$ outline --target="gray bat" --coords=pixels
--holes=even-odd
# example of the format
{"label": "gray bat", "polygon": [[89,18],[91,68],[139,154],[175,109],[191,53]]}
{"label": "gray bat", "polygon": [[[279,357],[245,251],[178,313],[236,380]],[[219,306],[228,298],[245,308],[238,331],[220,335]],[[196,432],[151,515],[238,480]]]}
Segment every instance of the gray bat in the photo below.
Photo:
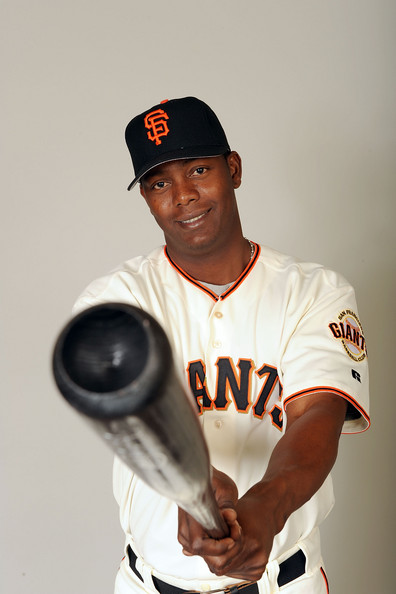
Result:
{"label": "gray bat", "polygon": [[55,380],[61,394],[88,422],[127,466],[153,489],[173,501],[201,524],[212,538],[222,538],[228,534],[228,528],[216,503],[211,484],[211,474],[208,450],[194,404],[176,374],[171,348],[167,336],[158,322],[146,312],[136,307],[120,303],[107,303],[89,308],[71,319],[61,332],[55,344],[53,355],[53,371]]}

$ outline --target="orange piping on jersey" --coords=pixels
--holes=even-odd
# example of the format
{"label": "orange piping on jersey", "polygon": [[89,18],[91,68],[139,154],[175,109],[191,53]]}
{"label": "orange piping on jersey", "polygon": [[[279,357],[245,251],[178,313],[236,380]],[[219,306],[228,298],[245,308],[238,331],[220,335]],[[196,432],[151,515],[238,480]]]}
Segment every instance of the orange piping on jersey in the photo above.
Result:
{"label": "orange piping on jersey", "polygon": [[322,574],[322,576],[325,582],[326,590],[327,594],[329,594],[329,585],[327,577],[323,568],[320,568],[320,570]]}
{"label": "orange piping on jersey", "polygon": [[293,394],[285,399],[284,403],[284,407],[286,410],[287,405],[293,400],[306,396],[310,394],[321,392],[326,392],[336,394],[342,397],[352,404],[357,409],[358,409],[362,416],[367,420],[368,424],[366,428],[360,431],[356,431],[355,433],[360,433],[365,431],[369,428],[371,423],[369,415],[365,411],[355,399],[345,392],[341,390],[332,387],[324,386],[317,386],[319,387],[310,388]]}
{"label": "orange piping on jersey", "polygon": [[166,246],[164,248],[164,254],[173,268],[187,280],[206,293],[215,301],[223,300],[227,297],[239,286],[252,270],[257,260],[261,250],[260,246],[256,243],[252,242],[255,247],[254,255],[242,273],[232,285],[232,286],[219,296],[211,290],[192,277],[187,273],[173,261],[168,253]]}
{"label": "orange piping on jersey", "polygon": [[165,245],[164,252],[166,257],[173,268],[182,276],[188,281],[209,295],[214,301],[218,301],[219,299],[218,295],[200,283],[188,274],[174,262],[169,255]]}
{"label": "orange piping on jersey", "polygon": [[252,258],[245,269],[232,286],[228,289],[220,296],[220,300],[223,300],[228,297],[231,293],[235,291],[238,287],[244,280],[252,270],[259,256],[261,249],[259,245],[253,242],[252,242],[255,247],[255,251]]}

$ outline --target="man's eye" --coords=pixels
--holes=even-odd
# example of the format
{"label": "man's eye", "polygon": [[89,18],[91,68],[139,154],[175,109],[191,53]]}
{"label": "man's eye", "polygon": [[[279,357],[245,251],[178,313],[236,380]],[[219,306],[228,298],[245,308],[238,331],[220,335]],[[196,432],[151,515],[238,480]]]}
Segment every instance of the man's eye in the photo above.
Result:
{"label": "man's eye", "polygon": [[159,181],[155,183],[154,183],[152,187],[154,189],[163,189],[165,186],[165,182],[163,181]]}
{"label": "man's eye", "polygon": [[202,166],[203,167],[198,167],[194,170],[194,174],[201,175],[205,172],[207,168]]}

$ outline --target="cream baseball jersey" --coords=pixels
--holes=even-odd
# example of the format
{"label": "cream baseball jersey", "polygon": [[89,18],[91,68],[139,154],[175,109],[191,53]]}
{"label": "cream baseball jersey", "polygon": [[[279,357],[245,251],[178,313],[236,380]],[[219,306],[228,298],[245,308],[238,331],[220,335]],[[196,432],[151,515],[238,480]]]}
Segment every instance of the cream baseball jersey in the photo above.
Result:
{"label": "cream baseball jersey", "polygon": [[[369,426],[367,350],[363,331],[358,315],[353,288],[339,275],[316,264],[304,263],[266,247],[255,244],[254,254],[243,273],[220,295],[187,274],[172,261],[163,246],[147,256],[131,259],[106,276],[91,283],[74,306],[75,313],[87,307],[105,302],[124,302],[138,306],[152,314],[166,331],[173,349],[176,368],[190,388],[208,445],[213,466],[226,473],[236,482],[240,496],[263,476],[273,449],[283,434],[287,423],[287,405],[294,399],[324,391],[336,394],[348,401],[348,411],[343,431],[351,433],[363,431]],[[120,506],[120,516],[126,539],[145,566],[152,568],[155,575],[180,587],[193,588],[196,580],[220,587],[224,581],[211,573],[201,557],[185,557],[177,540],[177,505],[152,491],[116,458],[114,466],[114,494]],[[270,559],[277,559],[312,535],[332,508],[334,495],[330,476],[317,493],[290,517],[283,529],[275,538]]]}

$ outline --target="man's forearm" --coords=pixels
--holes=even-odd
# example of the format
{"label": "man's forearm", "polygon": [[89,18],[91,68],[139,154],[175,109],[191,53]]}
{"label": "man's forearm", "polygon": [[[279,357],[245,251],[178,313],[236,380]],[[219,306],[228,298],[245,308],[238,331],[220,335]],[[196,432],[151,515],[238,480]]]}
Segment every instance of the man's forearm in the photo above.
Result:
{"label": "man's forearm", "polygon": [[282,529],[288,517],[310,499],[322,485],[334,464],[337,456],[339,439],[346,412],[346,401],[332,394],[323,393],[309,397],[311,402],[296,401],[288,406],[288,424],[285,434],[274,449],[266,472],[262,480],[251,488],[244,497],[258,496],[265,497],[266,504],[273,505],[273,510],[276,534]]}
{"label": "man's forearm", "polygon": [[[236,516],[232,516],[233,526],[231,538],[218,541],[208,538],[199,526],[195,525],[193,530],[185,524],[179,531],[180,541],[186,554],[197,554],[203,557],[211,571],[217,575],[225,575],[242,580],[258,580],[264,572],[273,544],[273,539],[282,529],[289,516],[311,498],[321,485],[330,471],[336,459],[340,434],[346,411],[346,404],[341,398],[330,394],[322,393],[290,403],[287,410],[288,424],[285,433],[273,451],[267,470],[261,481],[250,488],[236,503]],[[220,501],[234,500],[235,495],[228,497],[229,485],[221,477],[221,473],[215,473],[216,485],[216,498]]]}

